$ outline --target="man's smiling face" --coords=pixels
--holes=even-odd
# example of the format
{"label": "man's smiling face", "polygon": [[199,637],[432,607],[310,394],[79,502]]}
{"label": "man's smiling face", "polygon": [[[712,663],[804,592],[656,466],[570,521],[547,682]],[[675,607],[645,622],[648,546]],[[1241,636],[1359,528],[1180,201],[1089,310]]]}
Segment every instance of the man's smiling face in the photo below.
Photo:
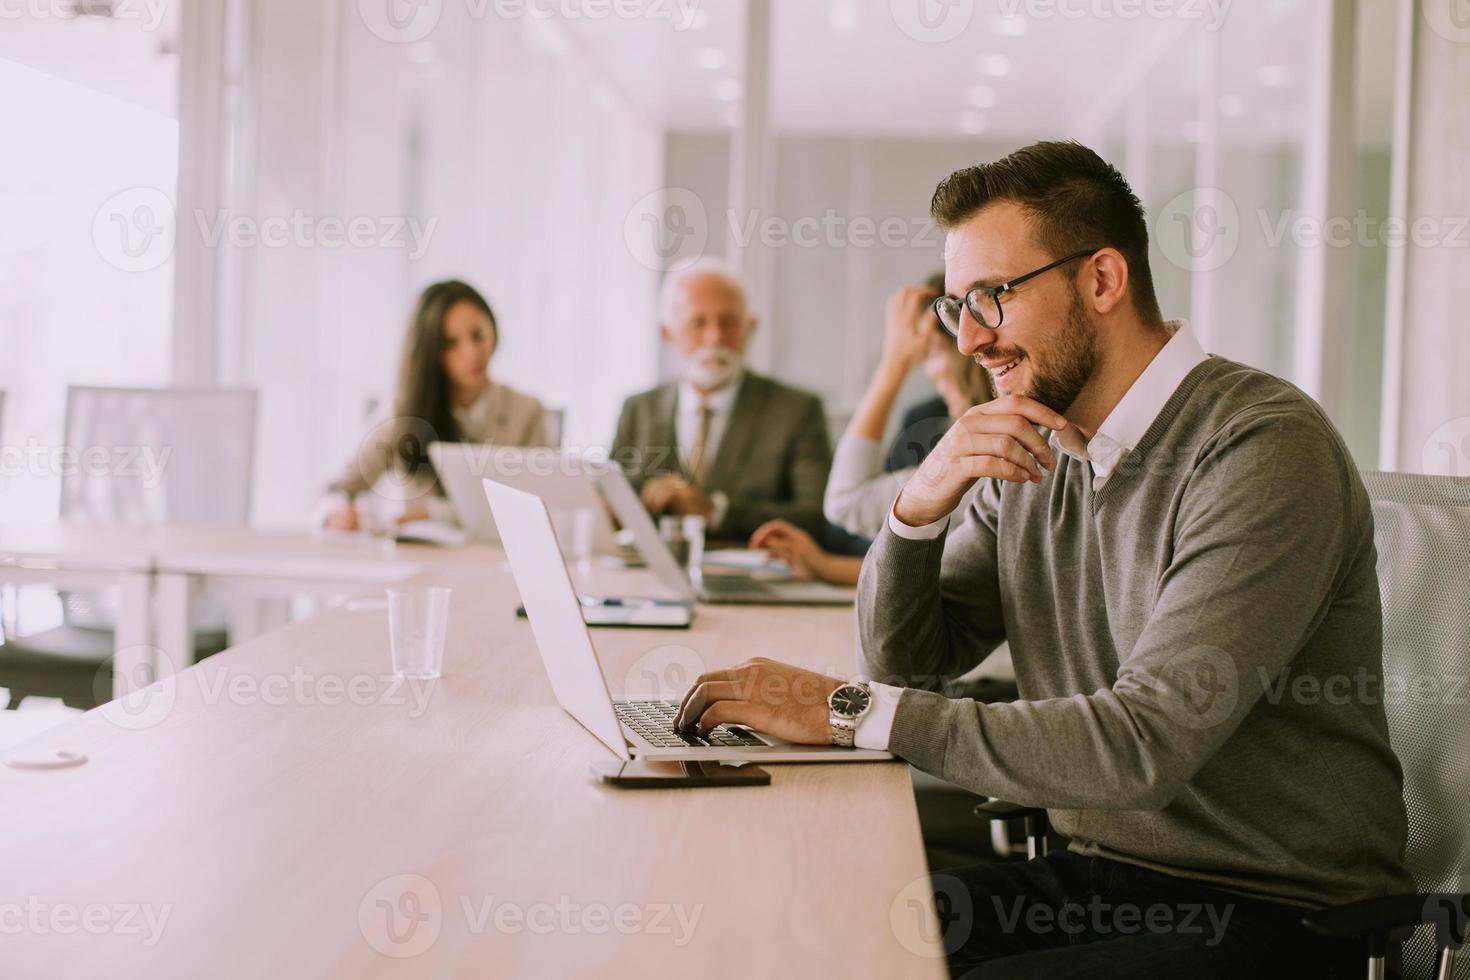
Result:
{"label": "man's smiling face", "polygon": [[[1065,412],[1092,377],[1098,358],[1097,333],[1074,282],[1086,259],[1080,259],[1039,276],[1002,295],[1003,321],[998,330],[982,325],[965,309],[957,342],[960,352],[973,357],[989,371],[999,395],[1018,394],[1031,397],[1057,412]],[[946,292],[961,299],[976,285],[997,286],[1051,263],[1061,256],[1050,255],[1035,239],[1031,220],[1017,203],[1002,200],[987,206],[948,231],[945,248]]]}

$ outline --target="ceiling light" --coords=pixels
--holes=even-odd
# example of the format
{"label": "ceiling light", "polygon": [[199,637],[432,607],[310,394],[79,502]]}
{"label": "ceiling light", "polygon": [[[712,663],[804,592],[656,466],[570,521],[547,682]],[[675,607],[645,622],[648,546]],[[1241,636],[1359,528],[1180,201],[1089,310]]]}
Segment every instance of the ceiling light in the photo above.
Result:
{"label": "ceiling light", "polygon": [[995,18],[992,22],[992,27],[995,32],[1003,36],[1012,37],[1019,37],[1026,34],[1028,27],[1026,20],[1021,16],[1013,14]]}
{"label": "ceiling light", "polygon": [[1257,68],[1257,80],[1264,86],[1270,88],[1283,86],[1291,81],[1291,70],[1285,66],[1279,65],[1264,65]]}
{"label": "ceiling light", "polygon": [[533,18],[526,22],[526,42],[529,50],[561,59],[570,58],[572,51],[572,46],[564,28],[556,22],[548,19]]}
{"label": "ceiling light", "polygon": [[828,7],[828,22],[837,33],[844,34],[851,34],[856,32],[860,25],[860,16],[856,5],[849,0],[835,0]]}
{"label": "ceiling light", "polygon": [[699,68],[706,70],[718,70],[726,66],[726,57],[724,51],[717,47],[706,47],[697,51],[696,62]]}
{"label": "ceiling light", "polygon": [[1007,76],[1012,68],[1012,63],[1010,58],[1003,54],[987,54],[977,59],[976,64],[977,69],[986,76],[998,78]]}
{"label": "ceiling light", "polygon": [[967,90],[967,100],[973,107],[984,109],[993,107],[996,103],[997,97],[995,90],[987,85],[974,85]]}

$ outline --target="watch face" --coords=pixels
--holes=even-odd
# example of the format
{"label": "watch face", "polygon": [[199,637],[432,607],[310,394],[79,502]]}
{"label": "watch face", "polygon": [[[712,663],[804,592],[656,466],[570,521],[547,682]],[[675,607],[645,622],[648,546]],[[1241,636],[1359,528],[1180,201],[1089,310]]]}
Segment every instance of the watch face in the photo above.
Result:
{"label": "watch face", "polygon": [[834,712],[841,716],[848,717],[857,717],[867,710],[871,703],[871,695],[869,691],[855,685],[845,685],[833,692],[830,698],[830,706]]}

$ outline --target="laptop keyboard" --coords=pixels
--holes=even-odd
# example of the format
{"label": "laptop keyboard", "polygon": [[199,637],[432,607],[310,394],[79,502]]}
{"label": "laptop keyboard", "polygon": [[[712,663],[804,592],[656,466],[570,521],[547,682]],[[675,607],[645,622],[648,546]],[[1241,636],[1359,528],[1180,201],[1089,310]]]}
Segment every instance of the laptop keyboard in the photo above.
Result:
{"label": "laptop keyboard", "polygon": [[766,743],[747,731],[722,725],[715,728],[706,739],[694,734],[684,735],[674,729],[673,723],[678,707],[677,703],[661,700],[614,701],[615,710],[619,720],[655,748],[688,746],[727,747],[762,746]]}
{"label": "laptop keyboard", "polygon": [[709,594],[728,595],[740,595],[745,594],[762,595],[770,592],[771,587],[768,583],[748,577],[733,575],[703,575],[700,582],[701,587]]}

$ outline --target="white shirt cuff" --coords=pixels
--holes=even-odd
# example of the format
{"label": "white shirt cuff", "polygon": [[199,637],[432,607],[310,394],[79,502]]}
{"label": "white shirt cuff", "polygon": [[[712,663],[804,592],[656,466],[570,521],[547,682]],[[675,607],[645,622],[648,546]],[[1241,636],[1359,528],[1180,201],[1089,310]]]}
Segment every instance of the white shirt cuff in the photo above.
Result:
{"label": "white shirt cuff", "polygon": [[890,736],[902,688],[874,682],[869,684],[872,695],[872,704],[868,712],[858,720],[854,736],[854,743],[856,748],[886,751],[889,747]]}
{"label": "white shirt cuff", "polygon": [[730,504],[728,496],[724,492],[716,491],[710,494],[712,509],[708,524],[710,532],[718,531],[727,516]]}
{"label": "white shirt cuff", "polygon": [[893,508],[890,508],[888,523],[889,528],[896,536],[908,540],[919,541],[932,540],[937,538],[944,533],[948,525],[949,515],[939,520],[929,524],[917,527],[906,525],[897,518]]}

